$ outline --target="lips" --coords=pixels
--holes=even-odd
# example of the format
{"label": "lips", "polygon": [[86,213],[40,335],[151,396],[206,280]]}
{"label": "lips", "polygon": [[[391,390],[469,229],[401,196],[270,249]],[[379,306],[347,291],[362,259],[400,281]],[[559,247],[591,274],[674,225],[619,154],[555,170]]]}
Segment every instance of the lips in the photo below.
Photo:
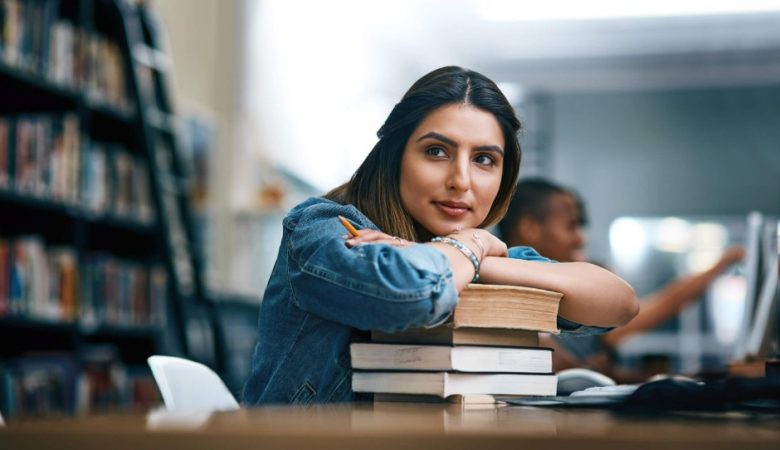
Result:
{"label": "lips", "polygon": [[467,204],[462,202],[446,201],[439,202],[434,202],[438,209],[444,213],[449,216],[455,217],[460,216],[467,213],[470,209]]}

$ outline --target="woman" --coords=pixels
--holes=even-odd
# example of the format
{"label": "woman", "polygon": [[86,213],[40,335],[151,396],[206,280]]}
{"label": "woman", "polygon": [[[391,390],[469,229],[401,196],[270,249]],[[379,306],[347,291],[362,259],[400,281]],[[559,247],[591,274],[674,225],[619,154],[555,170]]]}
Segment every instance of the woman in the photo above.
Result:
{"label": "woman", "polygon": [[[379,141],[350,180],[321,198],[312,198],[295,207],[284,220],[282,244],[264,296],[260,319],[259,340],[243,395],[245,404],[333,402],[352,400],[349,342],[366,339],[368,329],[392,332],[411,327],[432,327],[445,321],[457,303],[458,292],[470,282],[525,285],[564,292],[558,325],[567,331],[579,331],[613,327],[628,322],[638,309],[632,288],[608,271],[583,263],[552,265],[522,260],[524,249],[507,250],[504,243],[484,229],[502,218],[511,197],[519,169],[520,149],[516,134],[520,125],[510,104],[492,81],[476,72],[457,67],[443,67],[424,76],[409,89],[378,132]],[[337,216],[344,216],[363,231],[357,237],[346,236]]]}

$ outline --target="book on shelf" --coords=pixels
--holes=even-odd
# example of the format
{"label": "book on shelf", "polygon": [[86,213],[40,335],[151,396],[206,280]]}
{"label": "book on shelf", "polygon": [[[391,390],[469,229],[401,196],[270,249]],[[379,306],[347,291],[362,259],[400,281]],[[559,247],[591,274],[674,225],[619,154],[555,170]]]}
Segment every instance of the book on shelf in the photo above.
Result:
{"label": "book on shelf", "polygon": [[46,35],[58,13],[58,3],[52,0],[23,1],[19,0],[3,0],[0,4],[0,55],[6,63],[29,71],[38,72],[44,70],[47,64],[47,56],[49,52],[49,41]]}
{"label": "book on shelf", "polygon": [[11,313],[32,316],[44,316],[49,293],[45,249],[43,241],[39,236],[23,236],[11,240],[9,246],[10,251],[9,274],[9,306],[8,311]]}
{"label": "book on shelf", "polygon": [[350,347],[351,362],[354,369],[371,370],[408,370],[431,371],[486,372],[511,373],[552,373],[552,350],[547,348],[522,348],[471,346],[413,345],[366,343],[353,343]]}
{"label": "book on shelf", "polygon": [[76,114],[70,112],[62,114],[32,114],[0,116],[0,188],[8,187],[13,179],[13,190],[24,196],[31,196],[65,204],[79,206],[90,214],[105,214],[140,223],[151,223],[155,219],[150,188],[150,177],[144,160],[121,144],[93,141],[81,134],[79,118]]}
{"label": "book on shelf", "polygon": [[167,279],[163,268],[155,264],[145,265],[119,259],[107,254],[92,254],[87,257],[81,276],[81,301],[79,315],[81,323],[88,327],[103,325],[124,326],[151,326],[155,327],[164,326],[166,320],[165,307],[165,294]]}
{"label": "book on shelf", "polygon": [[70,19],[60,16],[60,2],[55,0],[24,1],[20,0],[3,0],[0,4],[0,55],[6,64],[30,72],[61,86],[83,90],[92,102],[110,105],[115,108],[125,110],[129,109],[128,91],[124,75],[127,71],[119,44],[110,37],[74,24]]}
{"label": "book on shelf", "polygon": [[456,327],[450,322],[440,326],[429,328],[411,328],[401,332],[389,333],[377,330],[371,330],[371,341],[387,343],[459,345],[478,345],[516,347],[539,347],[539,337],[537,331],[516,329],[462,327]]}
{"label": "book on shelf", "polygon": [[112,185],[113,187],[113,180],[107,156],[107,151],[104,145],[93,141],[91,144],[84,145],[82,149],[82,156],[83,166],[81,175],[80,186],[81,200],[82,204],[87,211],[94,213],[102,213],[109,210],[110,206],[110,200],[113,196]]}
{"label": "book on shelf", "polygon": [[7,153],[13,152],[15,163],[13,169],[14,189],[20,193],[55,199],[62,202],[77,203],[77,184],[80,165],[80,123],[76,115],[72,113],[64,114],[29,114],[4,117],[12,137],[8,141]]}
{"label": "book on shelf", "polygon": [[10,307],[9,301],[10,287],[10,266],[11,262],[10,255],[10,249],[9,242],[4,237],[0,236],[0,317],[7,313]]}
{"label": "book on shelf", "polygon": [[370,372],[354,371],[352,378],[352,388],[354,392],[371,393],[431,395],[444,398],[454,395],[470,395],[474,394],[552,396],[556,394],[557,378],[554,374],[530,374],[435,372],[408,372],[374,371]]}
{"label": "book on shelf", "polygon": [[45,317],[62,320],[71,321],[76,318],[77,264],[77,256],[74,248],[64,247],[52,247],[45,250],[48,266],[48,277],[49,297],[42,312]]}
{"label": "book on shelf", "polygon": [[0,368],[0,409],[10,417],[19,418],[68,413],[72,414],[78,411],[80,397],[78,391],[81,386],[78,360],[72,354],[53,352],[24,355],[7,361]]}
{"label": "book on shelf", "polygon": [[10,148],[11,144],[10,139],[10,124],[8,119],[0,116],[0,188],[7,188],[9,183],[9,172]]}
{"label": "book on shelf", "polygon": [[6,416],[14,419],[66,414],[87,414],[102,413],[125,409],[147,411],[161,404],[159,393],[147,367],[123,364],[117,349],[109,345],[91,345],[85,347],[79,356],[65,352],[43,352],[24,354],[5,361],[0,366],[0,408]]}
{"label": "book on shelf", "polygon": [[459,328],[465,327],[519,329],[558,333],[557,322],[558,307],[563,295],[557,292],[534,288],[518,286],[470,284],[461,291],[458,304],[453,312],[451,320],[452,326]]}
{"label": "book on shelf", "polygon": [[161,327],[166,323],[167,274],[160,264],[127,261],[106,253],[88,253],[79,266],[76,247],[60,246],[47,246],[40,235],[29,235],[10,238],[0,236],[0,315],[7,314],[22,317],[67,322],[79,321],[86,326],[108,325]]}

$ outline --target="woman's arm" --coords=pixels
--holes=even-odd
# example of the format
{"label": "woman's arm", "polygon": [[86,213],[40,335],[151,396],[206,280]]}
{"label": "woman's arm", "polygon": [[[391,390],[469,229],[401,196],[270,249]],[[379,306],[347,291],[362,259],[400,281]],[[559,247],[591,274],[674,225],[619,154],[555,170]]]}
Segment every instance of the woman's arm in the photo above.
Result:
{"label": "woman's arm", "polygon": [[[474,267],[469,258],[456,248],[448,244],[428,242],[422,245],[430,246],[440,252],[448,259],[453,276],[455,287],[458,293],[471,281],[474,275]],[[392,236],[377,230],[363,230],[360,236],[350,238],[346,242],[347,247],[355,247],[361,245],[371,245],[384,244],[392,247],[403,248],[413,245],[414,243],[396,238]],[[478,250],[472,249],[475,244],[467,244],[463,243],[478,255]]]}
{"label": "woman's arm", "polygon": [[488,284],[520,285],[556,291],[564,294],[559,310],[559,315],[569,320],[590,326],[609,327],[621,326],[631,320],[639,311],[639,304],[633,288],[623,280],[611,272],[593,264],[579,262],[554,264],[499,257],[487,257],[482,261],[480,282]]}
{"label": "woman's arm", "polygon": [[291,302],[303,310],[314,314],[322,318],[364,330],[374,329],[392,332],[410,327],[433,326],[446,319],[457,302],[457,293],[447,257],[437,250],[424,245],[411,245],[401,248],[390,245],[359,243],[355,245],[348,244],[344,236],[346,231],[337,217],[343,215],[357,225],[362,235],[372,233],[367,227],[374,226],[353,207],[323,202],[302,206],[300,210],[293,210],[284,223],[285,231],[279,257],[275,270],[283,270],[278,283],[268,288],[289,290]]}
{"label": "woman's arm", "polygon": [[[454,232],[447,236],[457,240],[470,249],[478,259],[482,263],[486,257],[505,257],[507,254],[507,247],[505,243],[487,231],[480,229],[467,229]],[[448,244],[431,242],[426,244],[433,246],[446,255],[449,261],[453,271],[456,288],[459,293],[470,283],[474,275],[474,267],[468,257],[463,255],[460,251]]]}
{"label": "woman's arm", "polygon": [[625,326],[604,335],[603,341],[606,346],[614,347],[631,335],[651,329],[657,326],[677,314],[684,306],[700,297],[708,287],[725,269],[744,258],[744,249],[738,246],[727,249],[720,260],[709,269],[697,274],[680,278],[672,282],[659,291],[643,299],[641,312]]}
{"label": "woman's arm", "polygon": [[[490,233],[482,229],[466,229],[450,233],[448,237],[455,239],[472,251],[480,262],[487,256],[493,256],[502,257],[507,255],[507,247],[505,243]],[[456,288],[458,293],[470,283],[474,276],[475,272],[474,266],[469,257],[452,245],[441,242],[428,242],[423,244],[435,248],[446,256],[450,264]],[[377,230],[363,230],[359,236],[349,238],[346,242],[349,247],[365,244],[384,244],[396,247],[406,247],[413,244],[412,243],[387,234]]]}

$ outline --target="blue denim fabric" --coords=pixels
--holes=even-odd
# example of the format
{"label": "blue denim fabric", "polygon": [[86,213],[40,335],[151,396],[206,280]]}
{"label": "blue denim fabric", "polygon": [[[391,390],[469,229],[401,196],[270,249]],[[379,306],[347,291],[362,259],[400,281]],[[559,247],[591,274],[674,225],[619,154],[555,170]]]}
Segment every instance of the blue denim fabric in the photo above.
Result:
{"label": "blue denim fabric", "polygon": [[332,402],[352,400],[349,343],[362,337],[360,331],[374,329],[391,332],[411,327],[434,326],[446,320],[457,302],[457,294],[448,260],[444,254],[429,246],[417,245],[401,248],[384,245],[369,245],[347,248],[342,237],[346,232],[336,216],[342,215],[360,228],[378,228],[353,206],[338,204],[322,198],[312,198],[294,208],[284,220],[282,241],[275,265],[264,295],[259,324],[259,338],[253,358],[250,377],[244,388],[243,403],[248,404]]}
{"label": "blue denim fabric", "polygon": [[[259,322],[259,336],[252,362],[249,378],[244,387],[242,398],[245,405],[274,404],[300,404],[352,401],[349,343],[368,339],[367,331],[373,329],[391,332],[413,327],[433,327],[447,320],[457,302],[457,294],[448,260],[444,254],[427,245],[413,245],[402,248],[379,244],[347,248],[342,237],[346,232],[336,216],[343,215],[361,229],[377,227],[353,206],[340,204],[321,198],[311,198],[294,208],[284,220],[282,240],[275,264],[263,298]],[[526,246],[510,249],[510,257],[534,260],[548,260]],[[579,332],[588,328],[559,317],[563,330]]]}

